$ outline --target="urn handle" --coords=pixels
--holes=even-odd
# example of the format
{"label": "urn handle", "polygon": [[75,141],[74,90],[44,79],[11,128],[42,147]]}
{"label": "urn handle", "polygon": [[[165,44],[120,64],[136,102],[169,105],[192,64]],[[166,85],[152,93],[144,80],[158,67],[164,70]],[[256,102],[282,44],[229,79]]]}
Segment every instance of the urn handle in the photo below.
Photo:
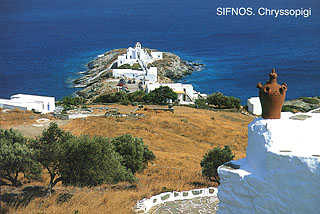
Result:
{"label": "urn handle", "polygon": [[286,83],[282,83],[280,89],[280,93],[282,94],[287,91],[287,84]]}

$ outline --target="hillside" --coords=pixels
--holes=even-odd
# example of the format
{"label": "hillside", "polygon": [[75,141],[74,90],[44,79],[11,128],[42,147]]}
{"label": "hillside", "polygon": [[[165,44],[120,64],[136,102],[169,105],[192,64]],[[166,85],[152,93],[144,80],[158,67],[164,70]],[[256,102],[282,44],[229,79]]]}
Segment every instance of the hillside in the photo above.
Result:
{"label": "hillside", "polygon": [[[80,119],[70,120],[60,127],[75,134],[98,135],[112,137],[128,133],[143,138],[143,140],[156,155],[156,159],[144,172],[136,174],[139,180],[137,184],[122,183],[114,185],[104,185],[92,188],[65,187],[60,184],[57,185],[55,193],[47,197],[39,197],[31,198],[31,202],[24,208],[10,209],[10,213],[131,213],[131,209],[138,200],[169,190],[184,190],[217,185],[204,179],[201,175],[200,161],[205,153],[215,146],[229,145],[234,152],[237,159],[245,157],[245,152],[247,141],[247,126],[253,117],[231,112],[216,112],[185,107],[175,107],[175,113],[167,112],[142,110],[143,118],[133,118],[91,117]],[[0,127],[13,128],[17,126],[17,122],[10,122],[10,118],[15,118],[17,112],[7,113],[0,112]],[[56,200],[60,194],[69,192],[73,195],[69,202],[58,204]],[[33,185],[44,186],[48,181],[49,177],[45,174],[42,182],[34,182],[24,185],[21,189]],[[23,114],[19,113],[20,122],[30,127],[32,115],[26,114],[29,119],[23,119]],[[2,199],[5,193],[16,193],[20,191],[10,187],[2,188]],[[111,105],[117,107],[122,112],[129,112],[135,108],[130,106]]]}

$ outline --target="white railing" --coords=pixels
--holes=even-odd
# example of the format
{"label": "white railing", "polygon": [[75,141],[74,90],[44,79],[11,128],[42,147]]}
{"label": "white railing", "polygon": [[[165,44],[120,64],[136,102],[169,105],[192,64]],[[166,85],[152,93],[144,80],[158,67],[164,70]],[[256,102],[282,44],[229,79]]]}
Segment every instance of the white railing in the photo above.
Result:
{"label": "white railing", "polygon": [[177,191],[172,192],[168,192],[162,193],[158,195],[153,196],[150,198],[145,198],[141,200],[135,205],[134,210],[137,213],[146,213],[153,207],[157,205],[162,204],[166,202],[173,201],[182,200],[186,200],[195,198],[200,197],[217,197],[218,189],[213,187],[208,187],[210,188],[196,189],[188,191],[176,192]]}

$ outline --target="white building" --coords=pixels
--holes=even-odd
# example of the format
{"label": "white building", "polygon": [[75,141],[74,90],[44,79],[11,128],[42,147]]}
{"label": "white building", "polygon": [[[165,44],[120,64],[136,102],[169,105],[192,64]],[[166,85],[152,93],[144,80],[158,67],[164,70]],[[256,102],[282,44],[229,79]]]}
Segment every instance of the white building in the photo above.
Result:
{"label": "white building", "polygon": [[118,78],[131,79],[140,80],[146,82],[157,82],[157,68],[155,67],[151,67],[145,71],[143,70],[124,69],[113,69],[113,77]]}
{"label": "white building", "polygon": [[261,115],[262,113],[262,109],[260,101],[260,98],[258,97],[252,97],[247,100],[248,112],[249,112],[255,115]]}
{"label": "white building", "polygon": [[146,65],[155,61],[156,60],[161,60],[163,56],[162,52],[157,52],[151,51],[150,53],[143,49],[140,42],[137,42],[135,46],[135,48],[130,47],[127,49],[127,53],[122,55],[118,56],[117,62],[117,66],[119,67],[122,65],[126,64],[130,64],[131,66],[136,63],[140,63],[138,62],[141,61]]}
{"label": "white building", "polygon": [[36,112],[42,113],[46,113],[53,112],[55,109],[55,98],[53,97],[40,96],[23,94],[18,94],[10,96],[10,99],[0,99],[0,108],[17,108],[25,110],[32,110]]}
{"label": "white building", "polygon": [[127,49],[127,53],[122,55],[118,56],[117,62],[117,66],[120,67],[121,65],[128,64],[131,66],[137,63],[141,66],[141,70],[126,69],[114,69],[112,70],[114,78],[127,78],[132,79],[141,80],[144,82],[157,82],[157,69],[156,67],[152,67],[148,68],[148,64],[154,62],[155,60],[159,60],[162,59],[162,52],[148,52],[144,49],[141,47],[141,43],[137,42],[135,48],[130,47]]}
{"label": "white building", "polygon": [[218,188],[219,205],[218,214],[229,214],[233,213],[246,214],[250,213],[255,214],[286,214],[319,213],[320,193],[320,152],[319,135],[320,113],[298,113],[296,114],[281,112],[281,119],[266,119],[258,118],[248,125],[248,142],[246,158],[235,161],[232,161],[234,167],[220,166],[218,172],[220,179],[220,184]]}
{"label": "white building", "polygon": [[202,97],[206,97],[208,95],[204,94],[201,94],[193,89],[193,87],[191,84],[173,83],[147,83],[146,86],[146,92],[148,93],[162,86],[167,86],[173,90],[178,96],[178,100],[179,104],[194,104],[195,100]]}

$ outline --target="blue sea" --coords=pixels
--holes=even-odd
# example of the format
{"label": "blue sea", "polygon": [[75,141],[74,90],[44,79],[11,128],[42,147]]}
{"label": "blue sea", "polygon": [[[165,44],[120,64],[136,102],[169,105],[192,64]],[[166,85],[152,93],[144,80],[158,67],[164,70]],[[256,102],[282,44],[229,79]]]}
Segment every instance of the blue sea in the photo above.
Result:
{"label": "blue sea", "polygon": [[[279,81],[288,83],[287,99],[291,99],[303,96],[320,96],[320,4],[318,0],[267,0],[262,1],[212,0],[163,0],[159,1],[151,0],[57,0],[53,1],[33,0],[1,0],[0,7],[0,98],[7,98],[14,93],[25,93],[54,96],[58,99],[75,92],[70,82],[86,69],[86,63],[108,50],[132,46],[139,40],[143,46],[176,53],[184,59],[204,63],[206,68],[181,80],[181,82],[194,84],[195,89],[203,93],[211,93],[219,91],[227,95],[239,97],[244,104],[248,97],[256,96],[258,92],[256,86],[257,82],[267,80],[271,69],[275,67],[279,75]],[[259,7],[278,9],[310,8],[312,15],[308,17],[281,16],[276,18],[272,16],[249,15],[217,16],[217,7],[245,8],[250,7],[256,14]]]}

